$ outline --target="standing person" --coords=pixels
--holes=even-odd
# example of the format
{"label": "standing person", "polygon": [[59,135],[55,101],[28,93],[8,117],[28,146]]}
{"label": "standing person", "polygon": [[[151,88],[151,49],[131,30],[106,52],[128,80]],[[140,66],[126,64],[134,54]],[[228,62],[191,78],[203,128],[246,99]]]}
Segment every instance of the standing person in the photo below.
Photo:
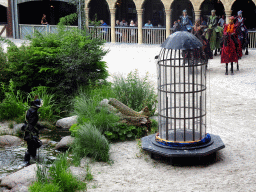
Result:
{"label": "standing person", "polygon": [[238,56],[237,52],[238,40],[236,37],[236,25],[234,24],[234,20],[235,18],[233,16],[229,18],[229,24],[226,24],[224,28],[223,38],[224,40],[223,46],[221,54],[221,63],[226,63],[226,71],[225,75],[228,75],[228,63],[231,63],[231,73],[233,76],[233,62],[238,62]]}
{"label": "standing person", "polygon": [[27,151],[25,154],[24,158],[25,166],[31,165],[30,164],[30,157],[34,158],[35,160],[36,156],[36,150],[42,145],[40,140],[39,139],[39,130],[45,128],[39,124],[38,123],[39,118],[38,114],[38,110],[43,104],[43,100],[39,99],[38,100],[38,96],[36,96],[34,101],[32,101],[31,106],[27,112],[25,117],[26,119],[26,126],[24,131],[25,131],[24,139],[27,143]]}
{"label": "standing person", "polygon": [[153,26],[150,20],[147,21],[149,22],[145,23],[144,27],[152,28]]}
{"label": "standing person", "polygon": [[120,23],[120,26],[123,27],[127,27],[128,25],[129,24],[125,21],[124,17]]}
{"label": "standing person", "polygon": [[41,21],[42,26],[43,25],[47,25],[48,23],[46,19],[46,14],[43,14]]}
{"label": "standing person", "polygon": [[[135,41],[135,29],[131,29],[131,38],[134,43]],[[130,23],[130,27],[136,27],[136,26],[133,20],[131,20]]]}
{"label": "standing person", "polygon": [[222,17],[219,19],[218,24],[220,27],[224,27],[225,23],[226,24],[225,20],[225,16],[223,14]]}

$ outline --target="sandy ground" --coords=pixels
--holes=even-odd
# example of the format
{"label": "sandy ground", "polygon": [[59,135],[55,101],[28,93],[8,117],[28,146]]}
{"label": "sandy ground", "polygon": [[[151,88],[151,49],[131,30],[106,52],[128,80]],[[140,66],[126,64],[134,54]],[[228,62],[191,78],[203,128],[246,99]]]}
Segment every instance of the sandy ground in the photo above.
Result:
{"label": "sandy ground", "polygon": [[[256,149],[256,85],[256,51],[252,50],[248,56],[244,56],[239,62],[240,66],[240,71],[235,71],[235,75],[224,75],[225,71],[225,66],[221,64],[219,55],[210,60],[207,73],[207,83],[208,87],[207,92],[207,119],[208,133],[219,135],[225,144],[225,148],[219,151],[215,160],[208,164],[189,166],[184,165],[174,166],[162,161],[153,160],[146,154],[141,153],[136,141],[119,143],[111,145],[111,159],[115,162],[111,165],[96,162],[91,164],[91,168],[94,179],[88,186],[88,191],[173,191],[256,191]],[[134,45],[117,45],[107,44],[105,47],[111,51],[103,58],[108,64],[110,74],[120,73],[125,75],[131,71],[138,70],[142,76],[148,71],[152,81],[156,82],[156,65],[154,58],[160,51],[160,46]]]}
{"label": "sandy ground", "polygon": [[[250,50],[249,56],[245,56],[239,61],[240,65],[240,71],[235,71],[234,75],[224,75],[225,71],[225,66],[220,63],[220,56],[216,56],[212,61],[210,59],[207,74],[207,132],[221,136],[226,147],[218,152],[216,158],[213,162],[200,165],[176,165],[172,166],[165,162],[151,159],[147,154],[142,153],[136,141],[122,142],[111,145],[111,156],[112,164],[97,162],[90,163],[90,165],[94,180],[88,183],[88,192],[128,191],[143,191],[148,192],[159,191],[163,192],[168,191],[183,191],[181,192],[196,191],[256,191],[256,165],[255,161],[256,157],[256,93],[256,50]],[[137,68],[142,76],[148,71],[151,79],[156,85],[156,65],[154,58],[160,51],[160,46],[106,44],[105,48],[111,51],[102,59],[107,62],[110,73],[113,74],[120,73],[125,75]]]}

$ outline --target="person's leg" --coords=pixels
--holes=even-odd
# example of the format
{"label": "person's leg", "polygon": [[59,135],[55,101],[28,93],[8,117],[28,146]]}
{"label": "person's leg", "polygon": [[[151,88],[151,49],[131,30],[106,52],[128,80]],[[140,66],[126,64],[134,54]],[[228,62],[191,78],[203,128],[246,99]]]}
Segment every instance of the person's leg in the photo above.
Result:
{"label": "person's leg", "polygon": [[226,71],[225,75],[228,75],[228,63],[226,63]]}
{"label": "person's leg", "polygon": [[233,62],[231,62],[231,75],[233,75],[234,74],[233,69]]}

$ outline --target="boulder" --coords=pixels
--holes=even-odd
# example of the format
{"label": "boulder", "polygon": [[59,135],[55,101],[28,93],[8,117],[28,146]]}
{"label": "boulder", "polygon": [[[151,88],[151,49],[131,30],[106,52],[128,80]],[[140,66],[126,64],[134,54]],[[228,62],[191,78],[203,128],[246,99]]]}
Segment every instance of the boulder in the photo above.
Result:
{"label": "boulder", "polygon": [[19,123],[21,124],[15,124],[13,128],[13,130],[15,134],[21,131],[21,127],[25,124],[23,123]]}
{"label": "boulder", "polygon": [[29,185],[28,184],[22,185],[23,184],[19,184],[17,185],[8,192],[28,192]]}
{"label": "boulder", "polygon": [[64,137],[63,137],[59,143],[55,146],[55,149],[60,150],[66,149],[69,148],[69,147],[72,143],[74,139],[75,138],[70,136],[66,136]]}
{"label": "boulder", "polygon": [[69,168],[72,174],[73,175],[77,177],[80,181],[84,181],[86,176],[86,172],[87,173],[85,169],[80,167],[70,166]]}
{"label": "boulder", "polygon": [[69,129],[73,124],[77,123],[77,116],[71,116],[73,117],[69,117],[61,119],[56,122],[56,126],[59,127],[66,129]]}
{"label": "boulder", "polygon": [[31,184],[32,182],[36,181],[36,171],[37,167],[36,164],[32,164],[32,165],[25,167],[22,169],[5,177],[1,179],[1,183],[0,186],[2,186],[7,187],[12,189],[16,187],[17,185],[22,186],[27,186]]}
{"label": "boulder", "polygon": [[0,136],[0,147],[2,147],[9,146],[7,147],[13,146],[17,146],[21,144],[22,140],[18,137],[10,135],[2,135],[4,136]]}

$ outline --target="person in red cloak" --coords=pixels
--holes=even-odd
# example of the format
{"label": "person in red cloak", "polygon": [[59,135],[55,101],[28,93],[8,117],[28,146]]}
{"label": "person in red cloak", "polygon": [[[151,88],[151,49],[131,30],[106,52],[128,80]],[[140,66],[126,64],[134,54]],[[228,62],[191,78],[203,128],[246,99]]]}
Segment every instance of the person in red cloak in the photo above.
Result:
{"label": "person in red cloak", "polygon": [[[226,24],[224,28],[223,39],[223,45],[221,55],[221,63],[226,63],[226,73],[224,74],[228,75],[228,63],[231,63],[231,73],[233,76],[233,62],[239,63],[238,62],[238,57],[239,59],[242,55],[241,50],[240,51],[241,44],[236,34],[236,26],[234,23],[234,17],[230,17],[229,20],[229,24]],[[238,65],[237,66],[238,68]]]}

